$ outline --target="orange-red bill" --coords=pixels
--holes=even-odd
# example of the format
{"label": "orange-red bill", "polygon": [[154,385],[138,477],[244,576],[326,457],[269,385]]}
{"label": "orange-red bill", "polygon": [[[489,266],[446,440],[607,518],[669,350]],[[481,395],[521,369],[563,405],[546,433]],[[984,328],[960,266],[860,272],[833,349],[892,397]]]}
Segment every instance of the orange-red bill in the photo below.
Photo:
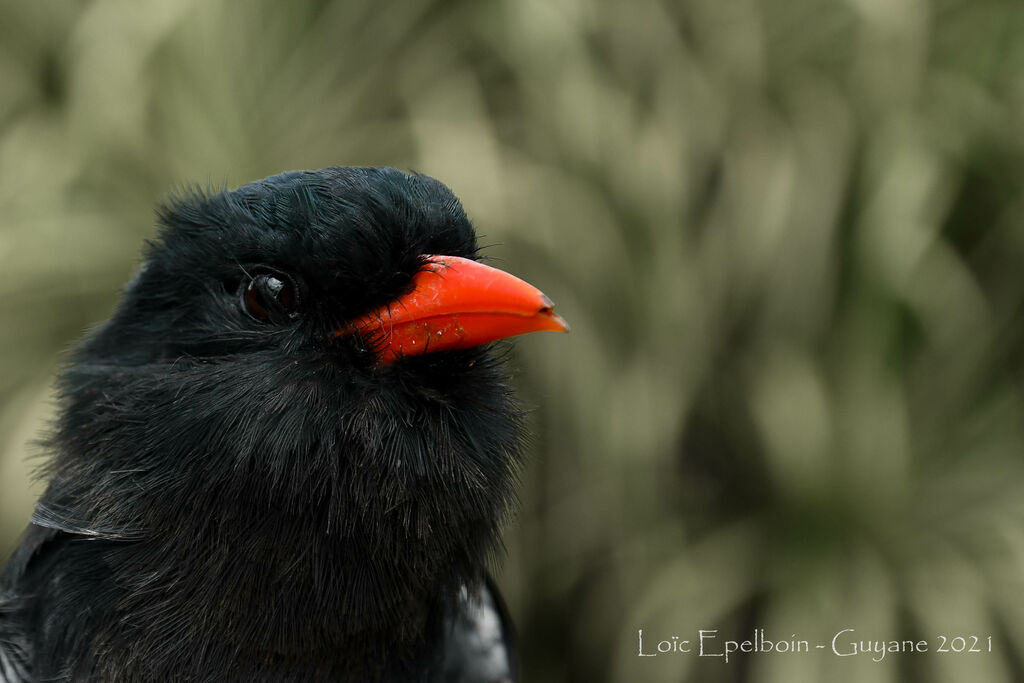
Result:
{"label": "orange-red bill", "polygon": [[545,330],[568,332],[569,325],[553,311],[553,303],[540,290],[508,273],[465,258],[450,256],[424,256],[425,265],[413,278],[413,290],[397,300],[354,321],[353,326],[380,349],[381,362],[389,363],[405,356],[476,346],[516,335]]}

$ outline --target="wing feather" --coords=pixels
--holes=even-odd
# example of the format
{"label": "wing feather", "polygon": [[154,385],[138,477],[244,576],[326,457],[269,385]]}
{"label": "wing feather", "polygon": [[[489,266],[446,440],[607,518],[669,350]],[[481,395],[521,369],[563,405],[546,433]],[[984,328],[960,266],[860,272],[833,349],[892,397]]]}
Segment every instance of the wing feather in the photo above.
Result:
{"label": "wing feather", "polygon": [[446,623],[443,667],[439,683],[517,683],[519,679],[518,656],[513,625],[499,592],[488,576],[486,582],[473,592],[464,588],[461,594],[457,611]]}
{"label": "wing feather", "polygon": [[4,567],[0,579],[0,683],[28,683],[31,679],[31,640],[27,623],[31,597],[25,594],[24,585],[32,563],[39,554],[52,545],[52,541],[59,535],[64,535],[59,530],[30,524],[22,536],[20,543]]}

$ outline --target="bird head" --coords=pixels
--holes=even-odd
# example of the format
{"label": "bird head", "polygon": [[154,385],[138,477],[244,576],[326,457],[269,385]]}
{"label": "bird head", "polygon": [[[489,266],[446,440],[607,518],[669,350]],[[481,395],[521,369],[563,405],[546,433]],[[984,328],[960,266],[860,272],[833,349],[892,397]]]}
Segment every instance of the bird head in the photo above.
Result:
{"label": "bird head", "polygon": [[[112,318],[94,331],[75,352],[61,379],[61,411],[52,440],[51,486],[36,511],[36,523],[86,535],[148,543],[152,553],[179,558],[147,569],[145,582],[181,583],[182,562],[194,573],[199,552],[204,575],[222,575],[254,595],[272,592],[253,568],[269,567],[271,576],[363,621],[397,615],[413,597],[441,584],[454,589],[495,549],[499,529],[511,508],[522,440],[521,413],[506,381],[502,360],[488,342],[523,332],[567,329],[548,299],[530,285],[478,262],[475,232],[452,191],[433,178],[382,168],[332,168],[286,173],[217,194],[191,193],[171,201],[160,213],[160,231]],[[213,589],[195,588],[197,608]]]}

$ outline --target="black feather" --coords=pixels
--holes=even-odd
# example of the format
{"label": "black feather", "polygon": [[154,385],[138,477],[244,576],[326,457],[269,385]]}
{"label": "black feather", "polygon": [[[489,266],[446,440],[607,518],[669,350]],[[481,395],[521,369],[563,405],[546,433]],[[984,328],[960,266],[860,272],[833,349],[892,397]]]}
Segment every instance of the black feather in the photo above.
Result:
{"label": "black feather", "polygon": [[[60,414],[50,439],[49,482],[21,547],[10,561],[0,584],[0,681],[375,681],[428,681],[440,675],[446,628],[461,593],[483,585],[486,560],[499,549],[499,530],[512,510],[522,437],[521,415],[498,358],[486,347],[416,356],[387,366],[375,363],[370,340],[332,334],[353,319],[408,292],[424,253],[476,258],[476,236],[457,199],[437,180],[390,169],[331,168],[286,173],[222,193],[186,192],[159,211],[160,231],[112,318],[82,342],[59,378]],[[247,314],[239,295],[259,268],[272,268],[294,280],[301,316],[269,323]]]}

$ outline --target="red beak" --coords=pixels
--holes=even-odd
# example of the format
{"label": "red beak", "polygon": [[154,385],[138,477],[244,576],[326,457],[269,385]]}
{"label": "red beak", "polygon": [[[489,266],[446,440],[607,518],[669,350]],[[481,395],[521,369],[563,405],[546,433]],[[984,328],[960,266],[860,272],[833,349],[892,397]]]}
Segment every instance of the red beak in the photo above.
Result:
{"label": "red beak", "polygon": [[424,256],[425,265],[413,278],[414,290],[390,304],[353,321],[353,326],[380,351],[381,362],[389,363],[406,356],[475,346],[513,336],[543,330],[569,332],[569,325],[553,311],[553,302],[535,287],[507,273],[468,259],[451,256]]}

